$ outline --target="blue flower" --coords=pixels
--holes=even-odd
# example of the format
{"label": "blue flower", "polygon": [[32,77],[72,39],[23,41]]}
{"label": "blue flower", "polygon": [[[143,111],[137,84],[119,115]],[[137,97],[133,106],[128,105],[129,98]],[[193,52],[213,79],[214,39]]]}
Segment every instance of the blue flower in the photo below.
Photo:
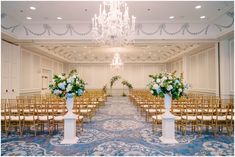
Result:
{"label": "blue flower", "polygon": [[82,89],[78,89],[77,93],[79,97],[80,96],[83,94],[83,90]]}
{"label": "blue flower", "polygon": [[163,91],[161,89],[160,86],[157,90],[158,95],[159,93]]}
{"label": "blue flower", "polygon": [[61,83],[59,83],[58,86],[61,90],[64,90],[65,88],[65,83],[63,82]]}

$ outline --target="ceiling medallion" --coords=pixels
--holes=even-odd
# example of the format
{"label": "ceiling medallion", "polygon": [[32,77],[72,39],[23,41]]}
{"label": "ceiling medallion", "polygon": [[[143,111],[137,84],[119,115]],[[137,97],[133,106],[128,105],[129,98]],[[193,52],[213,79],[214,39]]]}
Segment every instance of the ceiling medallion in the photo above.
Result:
{"label": "ceiling medallion", "polygon": [[132,16],[130,19],[129,14],[129,10],[126,3],[124,1],[120,0],[111,0],[107,1],[103,1],[103,5],[100,4],[99,13],[98,17],[96,13],[92,19],[92,34],[95,41],[95,42],[103,45],[116,46],[122,46],[135,43],[134,42],[135,27],[135,23],[136,17]]}

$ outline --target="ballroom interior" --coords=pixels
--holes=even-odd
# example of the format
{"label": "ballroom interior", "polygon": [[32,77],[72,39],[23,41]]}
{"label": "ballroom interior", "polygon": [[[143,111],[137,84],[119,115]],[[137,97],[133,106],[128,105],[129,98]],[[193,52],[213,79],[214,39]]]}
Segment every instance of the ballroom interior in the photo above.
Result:
{"label": "ballroom interior", "polygon": [[124,1],[107,0],[103,1],[1,1],[1,156],[234,156],[234,1]]}

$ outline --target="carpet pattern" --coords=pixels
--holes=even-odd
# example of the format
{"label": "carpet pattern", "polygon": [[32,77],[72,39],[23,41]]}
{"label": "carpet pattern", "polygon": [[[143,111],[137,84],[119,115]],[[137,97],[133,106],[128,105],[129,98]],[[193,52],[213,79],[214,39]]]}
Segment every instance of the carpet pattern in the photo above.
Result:
{"label": "carpet pattern", "polygon": [[92,155],[101,156],[165,156],[174,155],[191,156],[195,155],[199,156],[234,155],[234,137],[223,134],[222,135],[214,136],[209,133],[205,133],[200,137],[194,133],[189,133],[183,137],[180,132],[176,132],[176,138],[179,143],[177,144],[165,144],[161,143],[159,137],[161,137],[161,128],[159,127],[155,133],[152,133],[152,127],[150,123],[146,123],[144,117],[138,113],[134,105],[133,106],[127,97],[109,97],[104,107],[99,109],[92,121],[84,124],[84,131],[78,135],[78,142],[73,145],[68,145],[60,144],[63,137],[63,131],[62,129],[57,133],[51,136],[46,134],[42,134],[35,137],[31,134],[27,134],[21,137],[12,133],[8,138],[3,133],[1,137],[1,155],[4,156],[54,156],[58,155],[63,156],[94,156]]}

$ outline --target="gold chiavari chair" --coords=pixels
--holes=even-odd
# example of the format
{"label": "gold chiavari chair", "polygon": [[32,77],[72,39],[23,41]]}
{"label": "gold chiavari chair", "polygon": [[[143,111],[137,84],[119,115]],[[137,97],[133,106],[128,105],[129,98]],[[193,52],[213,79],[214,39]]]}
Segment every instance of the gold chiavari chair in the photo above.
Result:
{"label": "gold chiavari chair", "polygon": [[37,122],[38,118],[36,114],[37,114],[36,107],[36,99],[32,97],[30,98],[28,98],[24,100],[24,103],[22,107],[23,114],[22,129],[23,134],[26,128],[32,129],[31,128],[32,126],[34,129],[34,135],[36,136],[37,134],[38,126]]}
{"label": "gold chiavari chair", "polygon": [[80,113],[80,108],[79,107],[81,102],[81,98],[77,97],[75,97],[74,102],[73,113],[74,113],[78,116],[76,122],[77,125],[75,126],[79,127],[79,130],[83,131],[83,119],[84,119],[82,115]]}
{"label": "gold chiavari chair", "polygon": [[6,133],[7,136],[8,134],[9,127],[10,123],[9,125],[10,121],[9,108],[8,106],[7,99],[1,99],[1,126],[2,130]]}
{"label": "gold chiavari chair", "polygon": [[36,102],[37,114],[38,125],[41,129],[41,131],[44,131],[45,126],[47,127],[49,135],[50,133],[51,135],[51,131],[53,119],[52,110],[53,110],[52,105],[49,105],[48,99],[42,99],[40,100],[39,98],[39,102]]}
{"label": "gold chiavari chair", "polygon": [[65,106],[66,102],[64,98],[55,98],[55,100],[54,98],[52,102],[53,106],[53,123],[54,129],[58,131],[59,130],[59,126],[60,124],[63,129],[64,125],[64,116],[66,111],[65,110],[66,104]]}
{"label": "gold chiavari chair", "polygon": [[17,129],[19,130],[19,134],[22,135],[22,122],[24,117],[22,115],[22,111],[23,99],[8,99],[9,105],[9,113],[10,117],[9,130],[11,130],[11,128],[14,128],[17,133]]}

